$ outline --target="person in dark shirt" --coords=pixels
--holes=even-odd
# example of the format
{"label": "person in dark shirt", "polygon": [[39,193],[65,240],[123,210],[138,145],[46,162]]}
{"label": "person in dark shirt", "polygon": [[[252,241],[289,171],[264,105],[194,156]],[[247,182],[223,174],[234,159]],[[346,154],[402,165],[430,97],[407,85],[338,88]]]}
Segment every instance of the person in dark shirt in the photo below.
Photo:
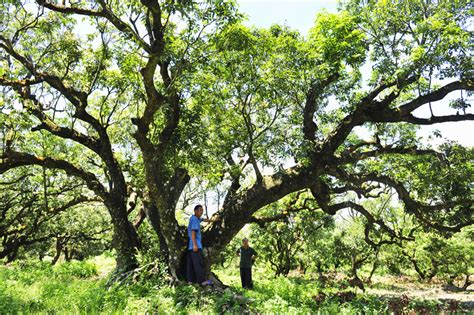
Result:
{"label": "person in dark shirt", "polygon": [[249,246],[249,242],[247,238],[242,239],[242,246],[237,250],[236,254],[240,256],[240,273],[242,285],[242,288],[253,289],[252,270],[253,261],[254,261],[257,255],[256,251],[251,247]]}

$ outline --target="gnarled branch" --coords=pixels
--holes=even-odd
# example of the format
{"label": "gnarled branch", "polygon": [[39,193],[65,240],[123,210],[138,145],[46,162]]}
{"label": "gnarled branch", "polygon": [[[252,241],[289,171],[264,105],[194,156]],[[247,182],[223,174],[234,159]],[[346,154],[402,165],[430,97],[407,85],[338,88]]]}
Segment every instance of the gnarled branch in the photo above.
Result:
{"label": "gnarled branch", "polygon": [[40,157],[29,154],[10,150],[4,153],[0,158],[1,159],[0,166],[0,174],[1,174],[11,169],[28,165],[37,165],[52,169],[59,169],[64,171],[69,175],[83,179],[88,187],[104,200],[108,197],[108,193],[100,182],[93,173],[88,172],[66,161],[52,158],[50,157]]}

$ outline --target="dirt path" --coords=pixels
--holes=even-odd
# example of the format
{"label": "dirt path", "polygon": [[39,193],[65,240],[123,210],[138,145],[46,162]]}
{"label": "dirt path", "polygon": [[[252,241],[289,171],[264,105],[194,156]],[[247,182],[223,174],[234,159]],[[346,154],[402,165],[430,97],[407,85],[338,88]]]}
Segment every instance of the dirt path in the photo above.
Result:
{"label": "dirt path", "polygon": [[443,287],[441,283],[425,284],[415,282],[411,279],[407,278],[398,278],[383,277],[375,280],[371,288],[367,288],[367,293],[379,296],[388,297],[400,297],[405,296],[411,299],[436,300],[443,302],[453,301],[457,301],[462,308],[465,309],[474,310],[474,289],[472,285],[467,291],[459,292],[446,291]]}

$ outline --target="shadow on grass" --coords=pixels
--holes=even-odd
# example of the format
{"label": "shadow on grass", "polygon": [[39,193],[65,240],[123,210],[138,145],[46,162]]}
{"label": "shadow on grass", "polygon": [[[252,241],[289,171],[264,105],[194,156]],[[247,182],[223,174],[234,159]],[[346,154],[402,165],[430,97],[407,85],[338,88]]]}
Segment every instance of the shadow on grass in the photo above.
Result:
{"label": "shadow on grass", "polygon": [[371,289],[375,289],[386,290],[396,292],[403,292],[407,290],[407,289],[402,286],[397,285],[393,284],[377,283],[375,283],[370,286]]}

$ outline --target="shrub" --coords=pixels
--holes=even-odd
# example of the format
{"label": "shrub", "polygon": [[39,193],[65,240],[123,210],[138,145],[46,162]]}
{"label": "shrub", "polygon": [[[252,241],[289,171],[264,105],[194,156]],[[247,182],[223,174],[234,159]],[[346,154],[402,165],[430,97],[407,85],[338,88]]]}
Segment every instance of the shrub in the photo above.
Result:
{"label": "shrub", "polygon": [[77,261],[72,262],[67,262],[59,265],[54,268],[57,275],[62,276],[70,276],[80,278],[87,278],[98,275],[97,267],[91,262]]}

